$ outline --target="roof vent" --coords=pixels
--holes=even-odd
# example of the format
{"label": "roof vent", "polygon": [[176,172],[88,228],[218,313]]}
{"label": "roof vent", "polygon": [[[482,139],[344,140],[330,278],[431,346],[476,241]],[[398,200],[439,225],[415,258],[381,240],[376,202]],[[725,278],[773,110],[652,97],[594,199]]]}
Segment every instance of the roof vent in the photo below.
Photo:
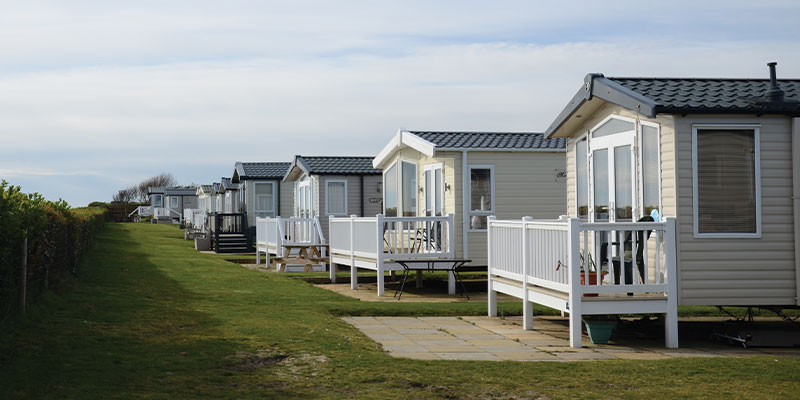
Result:
{"label": "roof vent", "polygon": [[776,72],[776,68],[777,62],[770,62],[767,64],[770,70],[770,86],[766,93],[765,92],[767,101],[771,102],[775,102],[779,103],[784,101],[784,91],[780,89],[777,83]]}

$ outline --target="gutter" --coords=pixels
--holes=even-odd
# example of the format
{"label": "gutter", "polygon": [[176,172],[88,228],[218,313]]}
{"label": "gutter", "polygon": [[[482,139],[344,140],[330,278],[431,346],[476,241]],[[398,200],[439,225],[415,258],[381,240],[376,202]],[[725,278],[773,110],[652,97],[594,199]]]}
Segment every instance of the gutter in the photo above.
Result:
{"label": "gutter", "polygon": [[469,195],[470,181],[467,156],[468,152],[466,150],[462,150],[462,213],[463,211],[462,220],[462,253],[461,258],[469,258],[468,233],[469,235]]}
{"label": "gutter", "polygon": [[797,305],[800,305],[800,234],[798,234],[798,228],[800,228],[800,118],[793,118],[792,123],[792,183],[793,222],[794,224],[794,250],[795,278],[796,294],[795,301]]}

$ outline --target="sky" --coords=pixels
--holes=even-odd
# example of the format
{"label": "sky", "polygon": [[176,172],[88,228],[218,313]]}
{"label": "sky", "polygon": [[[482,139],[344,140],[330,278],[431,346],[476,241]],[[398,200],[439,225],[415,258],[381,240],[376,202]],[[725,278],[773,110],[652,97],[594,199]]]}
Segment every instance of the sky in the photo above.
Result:
{"label": "sky", "polygon": [[235,161],[290,161],[293,155],[375,155],[398,130],[544,131],[580,87],[587,72],[599,72],[609,76],[642,76],[768,78],[767,61],[778,61],[778,78],[800,78],[800,3],[791,1],[651,2],[638,1],[546,2],[522,1],[124,1],[0,1],[0,173],[0,177],[21,188],[82,207],[92,201],[109,201],[116,191],[162,172],[172,173],[182,185],[210,183],[233,173]]}

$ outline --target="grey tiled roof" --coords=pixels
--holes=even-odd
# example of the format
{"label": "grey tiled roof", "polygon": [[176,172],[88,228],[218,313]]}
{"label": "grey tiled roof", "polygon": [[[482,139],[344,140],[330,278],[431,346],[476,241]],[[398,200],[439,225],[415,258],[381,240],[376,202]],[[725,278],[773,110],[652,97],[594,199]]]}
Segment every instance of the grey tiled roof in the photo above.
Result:
{"label": "grey tiled roof", "polygon": [[166,195],[175,196],[179,196],[196,195],[197,187],[172,187],[170,188],[164,188],[164,194]]}
{"label": "grey tiled roof", "polygon": [[546,139],[542,133],[526,132],[441,132],[419,131],[409,131],[413,134],[436,145],[440,149],[493,149],[502,150],[506,149],[517,150],[564,150],[566,146],[566,139],[562,138]]}
{"label": "grey tiled roof", "polygon": [[286,173],[291,163],[289,162],[236,162],[236,169],[239,179],[281,179]]}
{"label": "grey tiled roof", "polygon": [[[695,78],[624,78],[608,77],[608,79],[621,85],[654,101],[658,112],[729,112],[757,112],[761,109],[780,111],[800,110],[800,102],[777,107],[773,105],[754,105],[753,99],[762,96],[769,88],[770,83],[768,79],[717,79]],[[800,101],[800,80],[794,79],[778,79],[778,85],[785,93],[785,100]]]}
{"label": "grey tiled roof", "polygon": [[221,183],[219,182],[214,182],[212,185],[214,193],[219,193],[221,189]]}
{"label": "grey tiled roof", "polygon": [[224,190],[237,190],[239,189],[239,185],[235,183],[232,182],[231,178],[222,177],[221,180],[221,185]]}
{"label": "grey tiled roof", "polygon": [[197,187],[205,194],[211,194],[213,191],[213,185],[210,185],[204,184]]}
{"label": "grey tiled roof", "polygon": [[378,175],[382,173],[382,169],[375,169],[372,165],[373,156],[297,156],[298,159],[308,167],[308,174],[322,174],[361,175]]}

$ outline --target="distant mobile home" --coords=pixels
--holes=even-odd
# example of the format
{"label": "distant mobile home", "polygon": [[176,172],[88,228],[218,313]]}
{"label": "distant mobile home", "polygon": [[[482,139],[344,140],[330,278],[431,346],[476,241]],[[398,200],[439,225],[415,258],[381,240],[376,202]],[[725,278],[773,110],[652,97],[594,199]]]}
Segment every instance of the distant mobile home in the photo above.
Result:
{"label": "distant mobile home", "polygon": [[240,204],[238,209],[246,214],[248,226],[255,226],[255,218],[286,216],[293,216],[293,186],[291,182],[283,182],[283,178],[290,166],[289,162],[237,162],[230,182],[240,186],[239,198]]}
{"label": "distant mobile home", "polygon": [[320,225],[325,238],[328,238],[328,220],[330,216],[374,216],[381,213],[381,170],[372,166],[373,156],[308,156],[296,155],[285,174],[283,181],[292,185],[294,217],[309,218],[319,217]]}

